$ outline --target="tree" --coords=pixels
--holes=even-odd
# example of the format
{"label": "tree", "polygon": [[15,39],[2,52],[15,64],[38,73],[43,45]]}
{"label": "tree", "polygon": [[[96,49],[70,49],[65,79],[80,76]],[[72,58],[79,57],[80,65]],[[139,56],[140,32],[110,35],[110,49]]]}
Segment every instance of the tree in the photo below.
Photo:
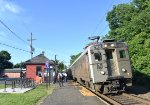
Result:
{"label": "tree", "polygon": [[60,71],[64,69],[64,65],[63,62],[59,62],[58,64],[58,68]]}
{"label": "tree", "polygon": [[66,66],[63,62],[59,62],[58,65],[58,69],[61,71],[65,69],[66,67]]}
{"label": "tree", "polygon": [[77,53],[79,54],[69,56],[71,57],[70,62],[70,66],[81,54],[82,53]]}
{"label": "tree", "polygon": [[[123,39],[128,43],[130,56],[132,65],[132,69],[133,67],[134,71],[138,71],[139,73],[143,73],[150,76],[150,0],[132,0],[134,1],[129,4],[120,4],[114,7],[112,11],[108,12],[107,17],[107,21],[109,22],[109,26],[110,28],[109,35],[106,37],[113,38],[114,38],[118,40]],[[136,78],[136,75],[135,76]]]}
{"label": "tree", "polygon": [[14,68],[26,68],[26,67],[25,63],[21,62],[22,63],[18,63],[14,65]]}
{"label": "tree", "polygon": [[6,51],[1,51],[0,54],[0,70],[3,70],[7,68],[12,68],[13,66],[13,64],[9,61],[11,58],[10,54]]}

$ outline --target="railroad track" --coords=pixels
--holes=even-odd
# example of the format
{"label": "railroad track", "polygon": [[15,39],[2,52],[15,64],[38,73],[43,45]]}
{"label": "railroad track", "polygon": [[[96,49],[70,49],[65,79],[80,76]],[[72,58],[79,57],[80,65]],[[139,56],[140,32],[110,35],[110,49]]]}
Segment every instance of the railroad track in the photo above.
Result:
{"label": "railroad track", "polygon": [[81,85],[84,89],[85,88],[89,90],[97,96],[104,101],[106,101],[104,102],[110,105],[150,105],[150,101],[144,99],[134,96],[131,95],[126,93],[114,94],[104,95],[98,92],[95,92],[90,89],[85,87],[84,85],[80,84],[80,87]]}

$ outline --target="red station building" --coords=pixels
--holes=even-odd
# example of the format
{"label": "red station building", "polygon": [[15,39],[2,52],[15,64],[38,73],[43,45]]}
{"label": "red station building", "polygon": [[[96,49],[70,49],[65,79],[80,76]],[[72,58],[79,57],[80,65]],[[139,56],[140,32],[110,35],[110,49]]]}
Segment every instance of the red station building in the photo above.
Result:
{"label": "red station building", "polygon": [[54,61],[53,60],[49,60],[46,56],[45,57],[43,52],[42,54],[40,54],[36,56],[31,59],[30,59],[25,62],[26,66],[26,78],[30,78],[34,79],[37,84],[41,83],[42,82],[42,78],[44,78],[45,63],[48,62],[49,62],[50,65],[54,67]]}

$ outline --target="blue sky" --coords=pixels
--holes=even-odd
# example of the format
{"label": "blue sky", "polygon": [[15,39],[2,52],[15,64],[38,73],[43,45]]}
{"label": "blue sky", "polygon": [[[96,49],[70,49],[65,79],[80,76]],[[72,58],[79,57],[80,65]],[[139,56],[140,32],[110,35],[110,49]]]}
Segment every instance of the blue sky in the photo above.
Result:
{"label": "blue sky", "polygon": [[[89,36],[98,35],[103,36],[107,34],[109,30],[108,24],[106,21],[106,16],[108,11],[112,10],[113,6],[119,4],[124,3],[128,3],[132,0],[0,0],[0,20],[4,22],[10,29],[24,41],[21,40],[14,35],[0,23],[0,42],[6,44],[25,50],[30,51],[29,42],[26,40],[30,38],[30,33],[33,32],[33,38],[36,39],[33,43],[33,46],[35,49],[33,56],[39,55],[42,51],[45,51],[45,55],[50,59],[54,59],[55,54],[57,55],[57,59],[64,62],[67,66],[69,62],[71,55],[76,54],[82,51],[85,45],[89,42],[87,39]],[[0,44],[0,51],[5,50],[9,52],[12,56],[11,61],[15,64],[30,59],[30,53],[10,48]]]}

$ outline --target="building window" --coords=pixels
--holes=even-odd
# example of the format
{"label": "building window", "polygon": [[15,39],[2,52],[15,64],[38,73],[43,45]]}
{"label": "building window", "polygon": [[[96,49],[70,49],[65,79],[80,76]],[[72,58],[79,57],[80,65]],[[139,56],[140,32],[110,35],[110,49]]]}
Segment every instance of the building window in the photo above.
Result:
{"label": "building window", "polygon": [[120,54],[120,58],[126,58],[125,50],[120,50],[119,53]]}
{"label": "building window", "polygon": [[36,74],[37,76],[41,76],[42,70],[42,66],[37,66],[36,69]]}
{"label": "building window", "polygon": [[95,61],[101,61],[102,59],[101,53],[94,53],[95,59]]}

